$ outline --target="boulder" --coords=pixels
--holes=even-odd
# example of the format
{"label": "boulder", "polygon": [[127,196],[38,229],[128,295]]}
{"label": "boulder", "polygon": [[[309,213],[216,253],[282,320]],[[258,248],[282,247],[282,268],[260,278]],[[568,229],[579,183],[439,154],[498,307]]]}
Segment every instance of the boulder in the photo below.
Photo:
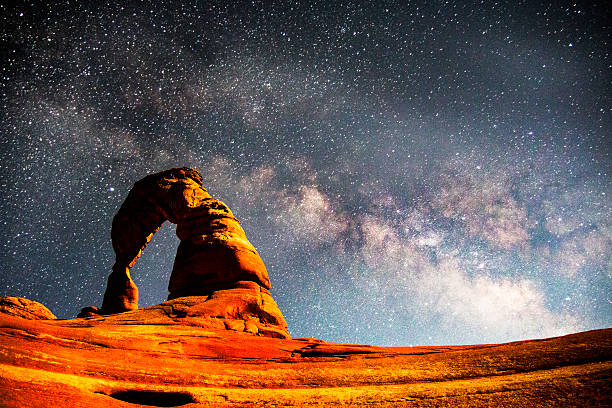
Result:
{"label": "boulder", "polygon": [[56,316],[42,304],[31,300],[19,297],[0,297],[0,313],[6,314],[33,320],[45,320],[56,319]]}

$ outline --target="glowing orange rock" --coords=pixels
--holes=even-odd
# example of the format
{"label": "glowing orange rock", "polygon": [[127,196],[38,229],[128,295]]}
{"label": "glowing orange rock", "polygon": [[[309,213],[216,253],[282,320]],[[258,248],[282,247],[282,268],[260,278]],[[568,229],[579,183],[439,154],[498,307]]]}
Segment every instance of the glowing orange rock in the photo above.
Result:
{"label": "glowing orange rock", "polygon": [[[253,295],[262,296],[258,286],[265,290],[264,296],[272,300],[276,322],[286,330],[286,324],[279,310],[269,294],[270,282],[265,265],[256,250],[248,240],[239,222],[223,202],[213,199],[202,185],[201,173],[189,168],[177,168],[147,176],[135,184],[113,220],[111,235],[116,258],[104,297],[101,313],[108,314],[138,309],[138,289],[132,280],[129,272],[154,234],[166,220],[177,224],[176,233],[180,240],[169,284],[169,300],[186,296],[211,296],[214,292],[238,289],[244,292],[246,286],[240,282],[252,282],[256,284]],[[218,306],[226,309],[232,305]]]}
{"label": "glowing orange rock", "polygon": [[35,320],[43,320],[56,319],[56,316],[42,304],[31,300],[19,297],[8,296],[6,297],[0,297],[0,314],[4,314]]}

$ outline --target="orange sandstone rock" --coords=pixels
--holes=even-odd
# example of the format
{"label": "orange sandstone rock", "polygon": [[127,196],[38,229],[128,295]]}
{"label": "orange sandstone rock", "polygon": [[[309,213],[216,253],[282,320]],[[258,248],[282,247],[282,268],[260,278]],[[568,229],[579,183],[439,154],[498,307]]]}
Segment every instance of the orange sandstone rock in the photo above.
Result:
{"label": "orange sandstone rock", "polygon": [[[287,327],[283,317],[268,291],[270,283],[266,268],[260,256],[247,238],[238,220],[224,203],[213,198],[202,185],[201,173],[189,168],[177,168],[150,175],[137,182],[132,189],[113,220],[111,235],[116,258],[104,298],[100,313],[109,314],[138,309],[138,289],[132,280],[129,272],[154,234],[166,220],[177,224],[177,235],[180,241],[169,284],[169,300],[187,296],[208,296],[228,302],[216,301],[216,307],[222,309],[240,309],[245,301],[237,295],[239,288],[248,297],[255,293],[268,299],[265,312],[260,306],[249,306],[249,312],[260,317],[263,324],[271,324],[264,316],[273,316],[274,325],[286,333]],[[90,308],[82,312],[81,316],[96,314],[96,310]]]}
{"label": "orange sandstone rock", "polygon": [[35,320],[43,320],[56,319],[56,316],[42,304],[31,300],[19,297],[0,297],[0,313]]}
{"label": "orange sandstone rock", "polygon": [[[464,346],[384,347],[330,343],[315,339],[287,339],[254,336],[234,319],[203,317],[218,312],[216,306],[208,309],[215,296],[201,297],[181,297],[158,305],[118,314],[66,320],[31,320],[0,313],[0,406],[18,408],[174,406],[205,407],[364,407],[511,407],[515,408],[554,407],[609,407],[612,401],[612,329],[592,331],[555,338],[496,344]],[[226,309],[225,316],[232,317],[236,312]]]}

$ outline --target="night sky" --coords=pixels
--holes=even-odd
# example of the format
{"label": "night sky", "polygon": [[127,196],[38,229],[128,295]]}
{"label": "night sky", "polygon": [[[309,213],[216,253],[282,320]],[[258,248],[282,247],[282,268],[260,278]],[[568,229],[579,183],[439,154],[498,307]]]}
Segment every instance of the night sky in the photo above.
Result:
{"label": "night sky", "polygon": [[[0,91],[0,295],[22,296],[43,303],[60,318],[74,317],[83,306],[100,305],[114,258],[110,238],[111,220],[135,181],[152,172],[188,165],[202,172],[207,191],[230,206],[268,267],[273,293],[294,337],[316,337],[331,341],[385,345],[423,345],[503,342],[612,326],[612,151],[610,95],[610,11],[605,2],[530,1],[260,2],[144,2],[52,1],[0,7],[1,60]],[[140,290],[140,307],[165,301],[168,281],[178,242],[173,224],[165,223],[131,272]]]}

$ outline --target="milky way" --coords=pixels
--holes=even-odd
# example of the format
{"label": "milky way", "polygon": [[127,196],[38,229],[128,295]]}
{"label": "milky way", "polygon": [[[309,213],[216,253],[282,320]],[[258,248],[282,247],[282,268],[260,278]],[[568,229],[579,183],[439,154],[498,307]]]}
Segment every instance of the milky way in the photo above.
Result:
{"label": "milky way", "polygon": [[[201,170],[208,192],[229,205],[268,267],[273,294],[295,337],[317,337],[332,341],[386,345],[488,343],[557,335],[612,325],[612,171],[610,121],[609,9],[601,2],[361,2],[136,2],[132,5],[77,1],[0,7],[2,43],[0,163],[0,295],[20,296],[41,302],[62,318],[74,317],[81,307],[100,304],[114,256],[110,241],[111,220],[133,183],[146,174],[185,165]],[[144,306],[164,301],[178,240],[171,225],[163,226],[132,271]]]}

